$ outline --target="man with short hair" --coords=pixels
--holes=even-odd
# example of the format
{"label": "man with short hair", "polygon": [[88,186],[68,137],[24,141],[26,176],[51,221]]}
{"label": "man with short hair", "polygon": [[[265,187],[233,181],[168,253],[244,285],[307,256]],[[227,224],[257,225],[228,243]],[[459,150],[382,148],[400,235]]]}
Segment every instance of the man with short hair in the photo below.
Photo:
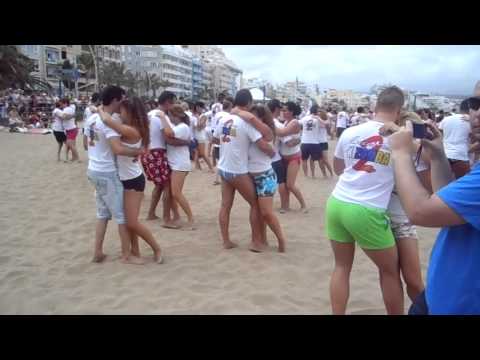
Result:
{"label": "man with short hair", "polygon": [[[97,221],[95,237],[95,248],[93,262],[102,262],[106,256],[103,252],[103,244],[108,222],[113,216],[116,220],[121,241],[122,254],[121,259],[123,263],[138,264],[144,264],[139,255],[138,241],[135,242],[126,226],[126,220],[124,212],[123,193],[123,186],[119,178],[115,155],[123,155],[133,157],[139,156],[141,150],[122,146],[118,133],[104,124],[99,115],[96,113],[89,117],[85,125],[86,135],[88,139],[88,166],[87,175],[89,180],[95,187]],[[118,113],[120,103],[125,98],[125,92],[122,88],[115,86],[108,86],[103,91],[102,96],[103,110],[110,114]]]}
{"label": "man with short hair", "polygon": [[460,104],[460,113],[444,118],[442,122],[440,122],[438,127],[443,133],[443,144],[445,151],[445,153],[451,165],[451,168],[457,179],[467,174],[470,170],[469,148],[471,127],[469,119],[469,100],[467,99]]}
{"label": "man with short hair", "polygon": [[334,169],[339,179],[326,205],[326,228],[335,256],[335,267],[331,277],[330,292],[333,314],[345,314],[349,291],[349,280],[353,262],[356,242],[379,269],[381,287],[387,314],[403,314],[403,291],[400,277],[398,252],[386,212],[394,185],[394,178],[390,155],[389,139],[380,134],[380,129],[386,125],[394,124],[399,117],[404,103],[404,96],[402,90],[394,86],[384,89],[378,96],[375,119],[354,127],[346,129],[338,141],[334,159]]}
{"label": "man with short hair", "polygon": [[222,104],[225,98],[226,97],[224,93],[220,93],[217,97],[217,101],[218,100],[215,104],[213,104],[211,109],[213,113],[213,116],[215,116],[215,114],[222,111],[223,109],[223,108]]}
{"label": "man with short hair", "polygon": [[[479,278],[480,268],[480,194],[478,187],[480,180],[480,165],[476,165],[471,172],[459,179],[455,180],[445,153],[441,134],[432,124],[426,124],[431,137],[422,140],[423,149],[430,158],[431,174],[434,195],[425,189],[418,178],[412,158],[412,125],[407,122],[407,128],[394,133],[390,138],[394,163],[396,188],[406,213],[413,224],[426,227],[442,227],[432,250],[428,271],[425,291],[415,301],[409,310],[409,315],[480,315],[480,282]],[[480,106],[476,110],[470,106],[469,115],[473,139],[480,142]]]}
{"label": "man with short hair", "polygon": [[354,126],[365,123],[366,122],[369,120],[368,116],[365,112],[364,108],[362,107],[358,107],[357,110],[356,114],[353,116],[352,117],[350,121],[350,126]]}

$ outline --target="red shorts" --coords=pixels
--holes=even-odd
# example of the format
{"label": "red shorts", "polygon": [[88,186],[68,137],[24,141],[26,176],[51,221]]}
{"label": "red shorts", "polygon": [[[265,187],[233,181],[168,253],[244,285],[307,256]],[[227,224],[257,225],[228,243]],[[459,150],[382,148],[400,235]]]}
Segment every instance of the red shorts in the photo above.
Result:
{"label": "red shorts", "polygon": [[78,128],[73,128],[75,129],[66,130],[66,136],[67,140],[75,140],[77,136],[78,132]]}
{"label": "red shorts", "polygon": [[297,162],[300,166],[302,158],[301,152],[298,153],[293,155],[288,156],[284,156],[283,159],[284,162],[287,167],[290,162]]}
{"label": "red shorts", "polygon": [[171,170],[168,164],[166,150],[162,149],[151,149],[147,154],[141,156],[141,160],[143,168],[148,180],[153,182],[157,186],[163,187],[170,179]]}

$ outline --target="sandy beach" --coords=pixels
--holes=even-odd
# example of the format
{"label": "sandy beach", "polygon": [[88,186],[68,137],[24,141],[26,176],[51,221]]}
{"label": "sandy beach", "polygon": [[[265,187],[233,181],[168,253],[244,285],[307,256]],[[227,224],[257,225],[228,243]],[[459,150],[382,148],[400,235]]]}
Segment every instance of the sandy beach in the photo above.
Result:
{"label": "sandy beach", "polygon": [[[161,227],[159,221],[147,222],[163,250],[165,265],[154,264],[150,249],[141,241],[142,254],[150,261],[144,266],[124,265],[117,260],[120,253],[120,244],[116,223],[110,222],[105,241],[105,252],[110,256],[104,264],[91,264],[94,236],[95,214],[94,190],[86,178],[87,160],[78,136],[77,144],[83,164],[69,164],[56,162],[56,144],[53,135],[32,135],[0,133],[0,314],[330,314],[329,279],[333,263],[333,255],[324,233],[324,207],[337,179],[307,179],[300,173],[297,183],[301,188],[310,210],[307,215],[297,211],[278,215],[287,237],[287,253],[276,253],[276,239],[269,230],[268,237],[272,248],[268,253],[257,254],[247,251],[250,233],[247,203],[237,194],[231,220],[231,238],[241,246],[229,251],[222,249],[217,219],[220,197],[220,187],[211,185],[215,177],[205,170],[193,172],[187,177],[184,193],[190,202],[199,228],[195,231],[168,230]],[[351,314],[385,314],[376,268],[357,247],[351,282],[350,299],[347,312]],[[421,260],[424,275],[433,243],[438,230],[419,228]],[[148,182],[141,218],[145,218],[153,185]],[[298,210],[299,204],[292,198],[292,206]],[[411,303],[405,295],[406,309]],[[279,205],[278,194],[275,199],[275,207]],[[330,155],[334,152],[330,143]]]}

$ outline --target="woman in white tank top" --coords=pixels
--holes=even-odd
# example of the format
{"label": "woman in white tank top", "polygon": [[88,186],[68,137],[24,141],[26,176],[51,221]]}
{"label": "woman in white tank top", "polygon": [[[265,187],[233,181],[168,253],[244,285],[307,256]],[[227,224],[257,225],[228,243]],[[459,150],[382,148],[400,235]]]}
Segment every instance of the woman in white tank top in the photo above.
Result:
{"label": "woman in white tank top", "polygon": [[[286,183],[287,190],[295,195],[301,206],[301,210],[305,213],[307,212],[305,200],[299,188],[295,184],[300,167],[301,159],[300,145],[301,141],[301,129],[298,133],[285,137],[281,139],[280,152],[284,161],[287,170]],[[282,114],[285,120],[285,126],[287,127],[290,123],[294,122],[298,123],[297,116],[302,112],[299,106],[293,102],[287,102],[283,108]]]}
{"label": "woman in white tank top", "polygon": [[[138,221],[141,203],[144,197],[145,179],[138,157],[134,158],[120,155],[117,158],[117,165],[120,179],[124,187],[124,207],[127,224],[128,229],[136,235],[132,241],[132,254],[139,256],[138,236],[145,240],[152,249],[154,253],[154,260],[158,263],[162,263],[161,249],[150,230],[143,224]],[[102,107],[99,107],[98,111],[104,123],[111,128],[121,134],[121,141],[124,146],[131,148],[139,148],[143,147],[147,149],[150,142],[149,123],[147,115],[142,101],[137,97],[127,100],[123,100],[120,105],[120,115],[122,123],[114,120],[108,113],[104,112]]]}

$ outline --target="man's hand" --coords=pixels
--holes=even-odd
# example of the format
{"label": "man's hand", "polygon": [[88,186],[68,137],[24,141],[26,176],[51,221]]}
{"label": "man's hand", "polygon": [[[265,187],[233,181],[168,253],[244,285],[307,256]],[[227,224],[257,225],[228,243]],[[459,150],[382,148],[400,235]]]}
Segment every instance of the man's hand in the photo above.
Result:
{"label": "man's hand", "polygon": [[382,127],[384,133],[389,132],[395,129],[395,131],[389,138],[389,144],[394,154],[411,154],[414,147],[413,136],[413,131],[411,122],[407,122],[406,128],[400,128],[394,124],[387,124]]}
{"label": "man's hand", "polygon": [[421,140],[422,145],[425,150],[427,156],[432,160],[437,159],[445,156],[444,152],[442,134],[434,124],[430,122],[426,122],[427,131],[429,139],[425,138]]}

